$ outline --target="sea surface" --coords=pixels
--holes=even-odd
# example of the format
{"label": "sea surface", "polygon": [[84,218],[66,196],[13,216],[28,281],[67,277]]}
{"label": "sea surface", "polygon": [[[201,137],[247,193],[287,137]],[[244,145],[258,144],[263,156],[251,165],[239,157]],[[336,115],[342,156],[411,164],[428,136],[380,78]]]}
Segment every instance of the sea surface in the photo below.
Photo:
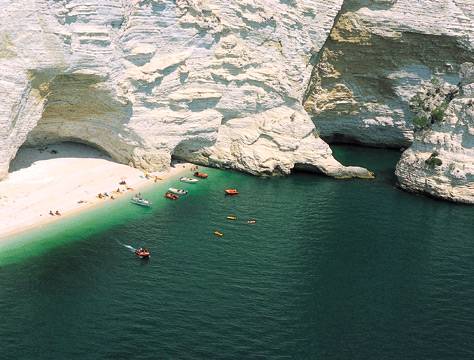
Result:
{"label": "sea surface", "polygon": [[[0,249],[0,359],[311,359],[474,359],[474,207],[453,204],[403,192],[395,187],[394,169],[399,152],[351,147],[335,147],[336,157],[345,163],[366,166],[376,172],[377,180],[338,180],[302,173],[283,178],[262,179],[234,172],[208,169],[209,178],[194,185],[177,184],[191,192],[177,201],[164,200],[163,192],[174,180],[147,189],[143,194],[154,202],[152,209],[141,208],[124,201],[118,201],[17,238]],[[127,246],[147,246],[153,254],[148,261],[137,259]],[[223,189],[237,187],[242,194],[235,197],[224,197]],[[254,226],[246,223],[250,217],[258,220]],[[213,235],[215,230],[224,232],[222,239]],[[238,217],[235,221],[225,219],[230,213]]]}

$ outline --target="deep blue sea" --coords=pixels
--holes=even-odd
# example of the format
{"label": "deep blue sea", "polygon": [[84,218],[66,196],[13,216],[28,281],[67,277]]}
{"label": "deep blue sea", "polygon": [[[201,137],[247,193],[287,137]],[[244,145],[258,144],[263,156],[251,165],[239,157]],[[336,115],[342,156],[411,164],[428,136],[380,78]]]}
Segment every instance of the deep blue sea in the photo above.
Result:
{"label": "deep blue sea", "polygon": [[[0,249],[0,359],[82,359],[397,359],[474,359],[474,208],[402,192],[395,187],[394,167],[400,155],[395,151],[336,146],[335,156],[344,163],[365,166],[376,172],[376,180],[338,180],[302,173],[283,178],[262,179],[235,172],[209,169],[209,179],[185,186],[191,194],[176,201],[163,199],[164,190],[170,185],[182,185],[171,179],[143,192],[154,202],[152,209],[141,208],[122,200],[21,236]],[[140,260],[124,245],[148,247],[153,254],[149,261]],[[241,194],[235,197],[224,197],[223,189],[237,187]],[[238,216],[235,222],[225,219],[230,213]],[[213,235],[215,229],[224,232],[222,239]],[[246,223],[250,217],[258,220],[253,226]]]}

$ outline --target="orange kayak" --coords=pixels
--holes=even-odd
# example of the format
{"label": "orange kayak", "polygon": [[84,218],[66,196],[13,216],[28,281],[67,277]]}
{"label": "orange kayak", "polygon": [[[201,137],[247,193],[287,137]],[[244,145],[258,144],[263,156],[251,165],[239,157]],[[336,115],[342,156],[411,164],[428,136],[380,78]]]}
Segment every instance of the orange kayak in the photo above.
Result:
{"label": "orange kayak", "polygon": [[237,189],[226,189],[225,191],[226,195],[238,195],[239,193]]}

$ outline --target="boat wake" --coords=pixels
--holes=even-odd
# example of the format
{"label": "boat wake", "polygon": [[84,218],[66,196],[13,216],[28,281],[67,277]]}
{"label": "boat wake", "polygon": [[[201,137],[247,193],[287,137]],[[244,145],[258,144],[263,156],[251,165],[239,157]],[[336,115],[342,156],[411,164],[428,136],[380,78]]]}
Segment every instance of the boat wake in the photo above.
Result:
{"label": "boat wake", "polygon": [[137,251],[136,250],[135,248],[130,245],[122,245],[133,252]]}
{"label": "boat wake", "polygon": [[117,243],[123,246],[128,249],[132,252],[134,252],[138,249],[135,249],[133,246],[121,243],[122,242],[117,241]]}

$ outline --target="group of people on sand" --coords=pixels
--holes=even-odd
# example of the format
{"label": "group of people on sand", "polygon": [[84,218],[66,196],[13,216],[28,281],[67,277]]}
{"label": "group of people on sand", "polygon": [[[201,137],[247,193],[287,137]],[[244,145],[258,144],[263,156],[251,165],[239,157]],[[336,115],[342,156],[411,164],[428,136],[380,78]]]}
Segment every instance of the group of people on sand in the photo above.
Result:
{"label": "group of people on sand", "polygon": [[61,216],[61,213],[57,210],[53,213],[52,209],[51,211],[50,209],[49,214],[53,216],[58,215],[56,216]]}
{"label": "group of people on sand", "polygon": [[110,195],[106,192],[102,193],[100,193],[96,196],[100,199],[102,199],[108,197],[113,200],[115,200],[115,197],[112,195]]}
{"label": "group of people on sand", "polygon": [[[126,187],[126,189],[122,189],[119,187],[114,191],[112,192],[116,194],[121,194],[126,192],[127,191],[133,191],[134,189],[128,186],[125,180],[121,180],[118,184]],[[100,199],[109,198],[115,201],[115,198],[113,194],[110,195],[106,192],[102,193],[100,193],[96,196]]]}
{"label": "group of people on sand", "polygon": [[109,194],[106,192],[102,193],[100,193],[96,196],[101,199],[107,197],[109,197]]}
{"label": "group of people on sand", "polygon": [[155,183],[161,180],[164,180],[161,177],[152,175],[147,172],[145,172],[144,175],[147,180],[153,180]]}

